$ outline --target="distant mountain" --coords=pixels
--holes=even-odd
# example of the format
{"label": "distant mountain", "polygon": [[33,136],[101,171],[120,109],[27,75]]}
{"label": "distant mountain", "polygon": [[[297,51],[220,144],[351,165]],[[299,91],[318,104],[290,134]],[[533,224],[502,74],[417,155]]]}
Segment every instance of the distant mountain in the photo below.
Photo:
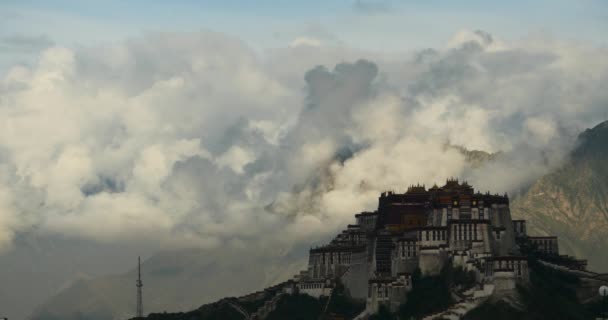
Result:
{"label": "distant mountain", "polygon": [[[211,254],[203,251],[190,250],[155,255],[142,263],[142,276],[144,284],[144,312],[174,312],[184,310],[192,310],[204,304],[228,296],[236,296],[255,291],[286,279],[295,274],[305,266],[305,260],[292,257],[267,261],[258,261],[254,258],[247,260],[246,253],[235,252]],[[132,270],[126,274],[78,280],[54,296],[36,309],[29,320],[103,320],[126,319],[132,317],[135,311],[135,287],[136,271]],[[244,266],[241,261],[249,261]]]}
{"label": "distant mountain", "polygon": [[477,168],[489,161],[493,161],[499,158],[502,154],[502,152],[491,153],[481,150],[469,150],[464,147],[460,146],[456,146],[450,145],[450,147],[460,152],[464,156],[467,163],[473,168]]}
{"label": "distant mountain", "polygon": [[542,234],[553,234],[559,236],[560,250],[571,255],[589,258],[589,269],[605,272],[608,270],[608,120],[580,134],[576,148],[572,151],[568,162],[560,168],[540,178],[521,196],[514,199],[511,204],[511,209],[514,216],[528,220],[528,227],[533,233]]}
{"label": "distant mountain", "polygon": [[8,252],[3,252],[0,258],[0,316],[5,316],[11,319],[24,319],[31,314],[34,308],[48,300],[51,296],[83,279],[98,277],[105,274],[119,273],[123,272],[133,265],[132,258],[138,254],[148,256],[151,250],[140,246],[125,244],[119,246],[112,244],[89,241],[81,239],[69,239],[58,236],[36,234],[32,232],[18,235],[14,242],[14,248]]}

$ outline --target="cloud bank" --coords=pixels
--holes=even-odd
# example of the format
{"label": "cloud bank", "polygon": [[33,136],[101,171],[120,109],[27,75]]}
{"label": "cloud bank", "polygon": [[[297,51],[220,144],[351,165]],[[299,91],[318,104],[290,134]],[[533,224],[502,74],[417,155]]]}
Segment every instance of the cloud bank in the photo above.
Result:
{"label": "cloud bank", "polygon": [[[607,117],[608,93],[602,86],[608,79],[607,49],[541,39],[503,42],[485,32],[462,31],[443,48],[427,49],[397,57],[305,42],[259,54],[237,39],[210,32],[148,35],[120,43],[92,48],[49,47],[32,67],[15,66],[0,78],[0,248],[9,249],[14,236],[26,231],[106,242],[145,242],[157,244],[159,248],[182,247],[276,249],[266,254],[277,254],[328,236],[352,219],[353,213],[374,208],[379,191],[404,188],[411,183],[440,184],[448,175],[465,178],[482,190],[504,192],[517,190],[562,161],[579,131]],[[473,170],[461,152],[446,145],[457,145],[468,149],[503,153],[500,159]]]}

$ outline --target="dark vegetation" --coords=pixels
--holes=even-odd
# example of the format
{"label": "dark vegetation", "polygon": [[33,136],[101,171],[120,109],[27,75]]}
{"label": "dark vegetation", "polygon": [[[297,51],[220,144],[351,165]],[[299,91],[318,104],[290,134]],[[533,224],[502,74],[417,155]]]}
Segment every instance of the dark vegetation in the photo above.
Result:
{"label": "dark vegetation", "polygon": [[470,288],[476,284],[476,277],[475,272],[471,271],[465,271],[463,268],[459,267],[458,268],[454,268],[450,270],[447,274],[447,282],[454,286],[459,286],[464,289]]}
{"label": "dark vegetation", "polygon": [[269,314],[267,320],[282,320],[286,319],[303,320],[317,320],[322,310],[322,300],[316,299],[310,296],[303,294],[296,294],[292,295],[287,295],[282,297],[279,301],[275,310]]}
{"label": "dark vegetation", "polygon": [[[408,319],[413,318],[417,319],[423,316],[445,309],[454,303],[450,293],[450,287],[455,275],[454,269],[446,266],[442,270],[439,276],[423,277],[418,269],[412,276],[413,289],[408,293],[406,303],[402,304],[399,309],[398,313],[401,319]],[[466,282],[466,279],[461,279],[462,273],[458,273],[458,281]]]}
{"label": "dark vegetation", "polygon": [[530,255],[528,263],[530,270],[530,286],[518,286],[518,293],[523,306],[515,307],[504,301],[488,302],[473,310],[466,315],[463,319],[472,320],[492,319],[496,320],[509,319],[530,320],[553,319],[594,319],[599,313],[601,309],[600,303],[596,302],[585,305],[578,302],[575,291],[580,282],[578,277],[542,265],[534,255]]}
{"label": "dark vegetation", "polygon": [[[485,303],[468,313],[463,319],[470,320],[509,320],[513,319],[524,320],[559,319],[591,319],[600,314],[603,307],[599,301],[585,305],[579,302],[576,295],[576,287],[580,285],[580,279],[573,275],[544,266],[538,260],[540,256],[533,251],[528,251],[530,274],[530,284],[526,286],[521,286],[516,290],[522,304],[516,307],[504,300],[493,301]],[[413,289],[408,295],[407,302],[401,305],[399,311],[395,314],[391,314],[387,308],[382,308],[369,320],[419,319],[427,315],[446,309],[454,302],[449,291],[459,286],[464,289],[469,288],[475,284],[474,274],[458,268],[453,269],[445,267],[439,276],[431,277],[422,277],[418,271],[413,276]],[[569,257],[555,256],[554,262],[570,263]]]}
{"label": "dark vegetation", "polygon": [[544,253],[538,250],[529,240],[525,239],[519,239],[518,244],[522,253],[528,256],[530,260],[541,260],[569,268],[576,269],[580,266],[579,261],[574,257],[565,255],[551,254]]}
{"label": "dark vegetation", "polygon": [[295,294],[293,295],[287,295],[282,297],[277,304],[276,309],[269,314],[267,320],[281,320],[285,319],[304,320],[317,320],[323,307],[320,300],[304,294]]}
{"label": "dark vegetation", "polygon": [[[304,294],[285,295],[280,298],[275,309],[267,317],[268,320],[312,320],[325,319],[333,317],[338,318],[350,319],[362,312],[365,307],[365,303],[351,299],[346,293],[343,285],[339,283],[333,291],[331,299],[327,305],[328,298],[317,299]],[[215,303],[205,305],[196,310],[188,312],[172,313],[157,313],[148,315],[145,319],[150,320],[241,320],[245,317],[228,304],[234,301],[250,313],[251,313],[264,304],[264,302],[273,294],[269,294],[260,299],[243,302],[238,302],[236,298],[231,298],[223,299]],[[327,311],[322,316],[323,310]]]}
{"label": "dark vegetation", "polygon": [[446,265],[438,276],[422,276],[419,269],[412,275],[413,289],[407,294],[407,302],[401,305],[397,314],[391,314],[387,308],[382,307],[377,314],[371,317],[370,320],[385,320],[408,319],[412,318],[417,319],[421,318],[426,315],[431,314],[446,309],[455,302],[450,293],[450,288],[457,286],[467,288],[475,284],[475,279],[474,274],[470,272],[466,272],[460,268],[452,268]]}
{"label": "dark vegetation", "polygon": [[533,319],[545,319],[550,318],[557,319],[561,318],[566,319],[590,319],[585,314],[585,308],[578,302],[575,290],[580,281],[577,277],[543,266],[536,260],[530,259],[529,264],[530,272],[530,287],[520,287],[518,290],[526,306],[526,317]]}
{"label": "dark vegetation", "polygon": [[337,283],[336,288],[333,290],[331,299],[326,311],[326,315],[331,315],[340,316],[349,319],[354,317],[360,313],[365,309],[365,301],[357,301],[352,299],[346,294],[346,290],[341,283]]}
{"label": "dark vegetation", "polygon": [[[332,293],[331,299],[328,304],[327,298],[316,299],[306,295],[300,295],[284,296],[279,302],[276,309],[269,315],[268,320],[277,320],[292,319],[296,320],[315,319],[313,320],[330,318],[332,317],[350,319],[357,315],[365,309],[365,302],[356,301],[347,296],[344,286],[340,283],[338,283]],[[326,305],[328,309],[324,310]],[[321,316],[324,311],[326,312]]]}
{"label": "dark vegetation", "polygon": [[391,314],[387,307],[383,306],[381,306],[377,314],[373,315],[368,319],[371,320],[394,320],[396,319],[395,315]]}
{"label": "dark vegetation", "polygon": [[145,319],[150,320],[243,320],[243,315],[226,303],[218,302],[217,303],[206,305],[196,310],[183,313],[153,313],[147,316]]}
{"label": "dark vegetation", "polygon": [[243,301],[239,303],[243,308],[244,309],[250,314],[254,312],[264,305],[264,304],[267,300],[271,299],[271,297],[267,297],[263,299],[254,300],[250,301]]}
{"label": "dark vegetation", "polygon": [[261,307],[268,301],[272,299],[276,293],[277,293],[278,289],[268,290],[270,289],[265,289],[264,294],[261,298],[257,299],[246,300],[242,299],[238,301],[238,304],[243,308],[250,314],[255,312]]}
{"label": "dark vegetation", "polygon": [[480,306],[466,314],[463,319],[470,320],[487,320],[485,319],[500,320],[525,319],[526,312],[525,312],[514,307],[507,302],[501,300],[494,303],[485,303]]}

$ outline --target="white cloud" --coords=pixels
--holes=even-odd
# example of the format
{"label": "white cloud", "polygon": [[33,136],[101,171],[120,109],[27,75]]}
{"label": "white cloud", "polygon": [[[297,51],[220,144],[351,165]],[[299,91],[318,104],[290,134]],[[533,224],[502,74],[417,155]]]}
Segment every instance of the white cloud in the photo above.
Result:
{"label": "white cloud", "polygon": [[[281,247],[276,252],[332,233],[351,220],[354,212],[375,207],[379,191],[419,182],[430,185],[451,176],[466,177],[479,186],[501,192],[512,190],[559,163],[568,150],[573,134],[597,121],[608,103],[608,95],[601,85],[608,75],[605,49],[552,43],[500,42],[482,31],[457,34],[448,49],[427,51],[397,58],[353,50],[316,46],[303,40],[295,47],[258,54],[237,40],[215,33],[153,34],[105,47],[75,49],[56,47],[43,51],[36,66],[11,68],[0,83],[0,247],[6,248],[17,233],[32,231],[111,242],[146,240],[165,246],[213,248],[223,243],[256,243]],[[506,151],[505,159],[472,172],[461,154],[444,146],[448,143],[489,151]],[[353,59],[360,55],[370,61]]]}
{"label": "white cloud", "polygon": [[293,48],[302,46],[319,47],[322,45],[322,41],[318,39],[310,37],[305,36],[301,36],[296,38],[291,42],[289,46]]}
{"label": "white cloud", "polygon": [[20,219],[18,209],[15,207],[13,197],[11,190],[3,186],[0,186],[0,253],[2,253],[8,248],[12,247],[12,242],[16,232],[23,228],[24,221]]}
{"label": "white cloud", "polygon": [[554,138],[558,137],[558,131],[554,122],[549,118],[531,117],[526,120],[525,125],[526,130],[528,131],[533,142],[537,143],[541,146],[546,145]]}
{"label": "white cloud", "polygon": [[494,38],[493,36],[486,32],[478,30],[474,31],[468,30],[461,30],[453,35],[448,42],[447,47],[451,49],[458,48],[464,45],[475,44],[483,48],[488,51],[498,51],[507,49],[505,44],[501,41]]}
{"label": "white cloud", "polygon": [[243,148],[238,146],[233,146],[218,158],[218,164],[222,167],[228,167],[238,174],[242,174],[244,170],[244,166],[252,162],[255,158],[255,154],[249,150]]}

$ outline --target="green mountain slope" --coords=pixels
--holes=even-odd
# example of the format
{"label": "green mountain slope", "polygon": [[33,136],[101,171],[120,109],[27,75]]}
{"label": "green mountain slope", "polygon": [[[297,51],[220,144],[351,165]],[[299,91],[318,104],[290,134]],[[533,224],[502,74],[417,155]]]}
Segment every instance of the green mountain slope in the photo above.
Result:
{"label": "green mountain slope", "polygon": [[608,138],[608,120],[598,125],[592,129],[588,129],[579,136],[578,145],[572,152],[569,160],[564,166],[553,172],[538,179],[525,194],[513,200],[511,204],[511,209],[514,216],[528,220],[529,233],[538,234],[555,235],[559,236],[560,251],[575,256],[588,259],[590,269],[604,272],[608,271]]}

